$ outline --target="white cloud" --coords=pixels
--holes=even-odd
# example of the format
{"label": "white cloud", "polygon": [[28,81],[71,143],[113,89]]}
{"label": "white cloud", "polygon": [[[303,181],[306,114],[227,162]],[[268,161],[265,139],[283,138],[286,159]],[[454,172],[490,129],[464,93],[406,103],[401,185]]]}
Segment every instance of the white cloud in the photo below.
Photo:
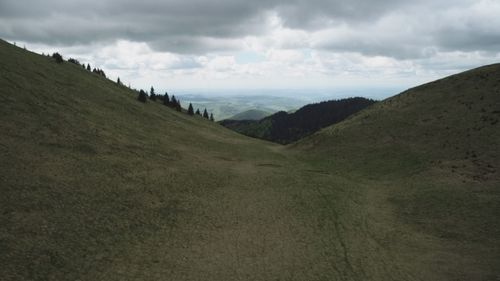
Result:
{"label": "white cloud", "polygon": [[[87,1],[83,4],[78,1],[49,0],[45,3],[33,2],[28,5],[12,0],[0,1],[0,36],[19,41],[40,52],[60,52],[66,57],[73,57],[101,68],[114,80],[118,75],[125,83],[130,82],[132,86],[146,88],[152,85],[160,89],[183,88],[290,88],[388,85],[411,86],[469,68],[500,61],[500,2],[496,0],[412,1],[392,0],[381,3],[367,0],[340,1],[312,0],[271,1],[218,0],[206,2],[202,0],[138,1],[126,0],[118,4],[115,0]],[[238,61],[238,55],[243,53],[247,60]]]}

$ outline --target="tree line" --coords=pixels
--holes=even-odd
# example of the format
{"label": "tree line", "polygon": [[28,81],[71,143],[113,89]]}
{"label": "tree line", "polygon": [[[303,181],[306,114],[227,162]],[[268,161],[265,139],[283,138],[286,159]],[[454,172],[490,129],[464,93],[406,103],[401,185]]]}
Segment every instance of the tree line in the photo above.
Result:
{"label": "tree line", "polygon": [[204,118],[208,119],[213,122],[214,120],[213,114],[212,113],[208,114],[206,107],[202,115],[198,107],[195,113],[193,106],[190,102],[187,112],[189,116],[190,115],[192,116],[196,114],[196,115],[201,116]]}
{"label": "tree line", "polygon": [[[138,94],[137,100],[143,103],[145,103],[149,100],[153,102],[162,102],[166,106],[170,108],[174,109],[179,112],[185,112],[191,116],[197,115],[209,120],[213,122],[214,118],[211,112],[209,116],[207,109],[205,108],[202,114],[198,108],[195,113],[193,106],[190,102],[187,110],[184,110],[181,105],[180,99],[176,98],[174,94],[170,97],[168,93],[162,94],[157,94],[153,86],[151,86],[149,94],[141,88],[139,91],[135,90]],[[68,62],[82,67],[83,69],[101,76],[107,78],[106,74],[102,69],[96,68],[92,68],[89,63],[81,63],[76,59],[69,57]],[[64,62],[63,56],[57,52],[54,52],[51,57],[59,64]],[[121,80],[118,76],[116,83],[119,86],[124,86]]]}
{"label": "tree line", "polygon": [[[148,99],[154,102],[159,101],[163,103],[163,105],[167,106],[176,110],[183,113],[183,109],[181,105],[180,99],[176,98],[175,95],[169,96],[168,92],[165,92],[165,94],[156,94],[155,90],[153,86],[151,86],[149,94],[145,91],[141,89],[139,92],[137,99],[141,102],[146,103]],[[189,103],[188,109],[186,111],[187,114],[191,116],[197,115],[209,120],[213,122],[214,118],[211,112],[209,116],[207,109],[205,108],[202,115],[198,108],[195,113],[192,103]],[[119,77],[117,83],[120,83]]]}
{"label": "tree line", "polygon": [[[105,73],[102,69],[96,68],[91,68],[90,64],[85,65],[85,63],[80,63],[77,59],[71,58],[70,57],[67,61],[76,65],[80,66],[84,69],[88,71],[99,75],[103,77],[107,78],[106,74]],[[52,54],[52,58],[58,63],[63,63],[64,61],[62,55],[57,52],[56,52]]]}
{"label": "tree line", "polygon": [[[146,103],[148,99],[154,102],[159,101],[161,101],[164,105],[174,109],[182,113],[182,109],[181,105],[180,100],[175,97],[173,94],[170,98],[167,91],[165,94],[156,94],[153,85],[150,90],[149,94],[145,91],[141,89],[139,92],[137,99],[141,102]],[[120,81],[118,77],[118,84],[119,82]]]}

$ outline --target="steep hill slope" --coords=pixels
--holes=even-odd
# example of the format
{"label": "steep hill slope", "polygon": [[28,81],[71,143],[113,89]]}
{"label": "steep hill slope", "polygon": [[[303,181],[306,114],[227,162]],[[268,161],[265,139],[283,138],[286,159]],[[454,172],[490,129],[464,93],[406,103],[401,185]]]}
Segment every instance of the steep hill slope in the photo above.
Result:
{"label": "steep hill slope", "polygon": [[[494,280],[499,273],[498,229],[495,186],[496,174],[491,174],[479,183],[455,181],[454,174],[436,171],[428,155],[402,145],[391,145],[368,138],[356,139],[364,133],[375,133],[378,129],[366,131],[356,123],[361,113],[345,122],[345,143],[334,134],[342,125],[327,129],[293,147],[288,148],[242,136],[201,118],[187,116],[156,103],[138,103],[134,92],[68,63],[58,64],[52,59],[34,54],[0,41],[0,253],[0,275],[2,280],[395,280]],[[477,145],[491,150],[485,160],[496,155],[495,145],[492,141]],[[497,130],[481,131],[486,139]],[[450,151],[437,156],[443,163]],[[449,186],[458,186],[458,192],[449,193]],[[442,223],[451,227],[449,232],[442,232]],[[469,194],[466,204],[461,202],[463,194]],[[482,143],[477,134],[472,139]],[[491,104],[496,100],[485,95]]]}
{"label": "steep hill slope", "polygon": [[[25,51],[0,41],[0,195],[0,274],[2,280],[118,280],[145,279],[188,280],[229,280],[236,276],[253,276],[261,280],[270,275],[278,276],[287,274],[285,266],[277,261],[294,257],[296,249],[291,247],[292,235],[282,235],[279,239],[291,239],[279,243],[280,252],[274,252],[279,233],[283,233],[295,221],[284,219],[294,215],[286,210],[292,207],[278,191],[287,185],[271,183],[284,176],[271,174],[273,167],[284,160],[264,143],[242,137],[213,123],[171,110],[158,103],[138,103],[134,92],[70,63],[57,64],[54,60]],[[267,262],[277,263],[265,271],[258,270]],[[258,244],[266,251],[253,248]]]}
{"label": "steep hill slope", "polygon": [[[497,177],[499,172],[495,167],[498,166],[500,127],[500,63],[464,72],[411,89],[377,104],[349,118],[343,122],[325,129],[296,145],[303,148],[314,147],[315,152],[344,153],[354,156],[364,154],[369,150],[371,154],[385,153],[397,154],[401,151],[417,155],[423,159],[441,159],[441,164],[422,162],[415,159],[414,163],[427,167],[429,163],[434,167],[440,167],[449,172],[452,165],[461,166],[453,169],[463,180],[488,181]],[[387,172],[382,165],[381,172]]]}
{"label": "steep hill slope", "polygon": [[374,181],[364,192],[374,209],[385,210],[417,234],[411,242],[406,242],[414,249],[421,248],[423,258],[411,250],[415,259],[427,264],[426,268],[442,272],[461,280],[490,280],[499,277],[498,263],[500,259],[500,150],[500,63],[471,70],[411,89],[362,111],[341,123],[327,128],[295,144],[290,148],[301,151],[301,156],[308,155],[303,159],[327,170],[337,169],[346,170],[360,178],[370,179]]}
{"label": "steep hill slope", "polygon": [[307,105],[291,113],[281,111],[260,120],[241,120],[235,119],[219,121],[220,124],[230,129],[245,135],[284,144],[288,144],[311,134],[324,127],[340,122],[352,114],[361,110],[374,103],[373,100],[358,97],[339,100],[328,101]]}
{"label": "steep hill slope", "polygon": [[227,119],[232,120],[259,120],[268,116],[272,114],[272,112],[254,109],[250,109],[252,110],[247,110],[237,114]]}

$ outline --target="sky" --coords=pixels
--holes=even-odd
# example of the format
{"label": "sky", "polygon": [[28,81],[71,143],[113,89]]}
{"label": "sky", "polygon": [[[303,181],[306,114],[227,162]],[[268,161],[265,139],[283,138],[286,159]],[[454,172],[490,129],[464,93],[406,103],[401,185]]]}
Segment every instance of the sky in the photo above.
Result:
{"label": "sky", "polygon": [[119,76],[124,83],[136,88],[176,89],[180,90],[199,89],[218,90],[285,89],[348,90],[378,88],[403,89],[481,65],[500,62],[500,0],[349,0],[141,0],[43,0],[0,0],[0,38],[40,53],[59,52],[66,58],[71,57],[103,69],[113,80]]}

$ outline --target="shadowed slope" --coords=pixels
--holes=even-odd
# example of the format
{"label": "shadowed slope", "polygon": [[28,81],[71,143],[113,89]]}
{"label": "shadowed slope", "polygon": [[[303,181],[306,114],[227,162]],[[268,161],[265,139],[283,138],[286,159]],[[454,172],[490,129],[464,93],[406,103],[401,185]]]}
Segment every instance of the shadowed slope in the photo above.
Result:
{"label": "shadowed slope", "polygon": [[248,136],[284,144],[289,144],[309,135],[323,128],[342,121],[351,115],[375,103],[375,101],[369,99],[358,97],[326,101],[306,105],[297,110],[292,113],[281,111],[259,120],[246,120],[230,119],[219,121],[220,124],[232,130]]}

